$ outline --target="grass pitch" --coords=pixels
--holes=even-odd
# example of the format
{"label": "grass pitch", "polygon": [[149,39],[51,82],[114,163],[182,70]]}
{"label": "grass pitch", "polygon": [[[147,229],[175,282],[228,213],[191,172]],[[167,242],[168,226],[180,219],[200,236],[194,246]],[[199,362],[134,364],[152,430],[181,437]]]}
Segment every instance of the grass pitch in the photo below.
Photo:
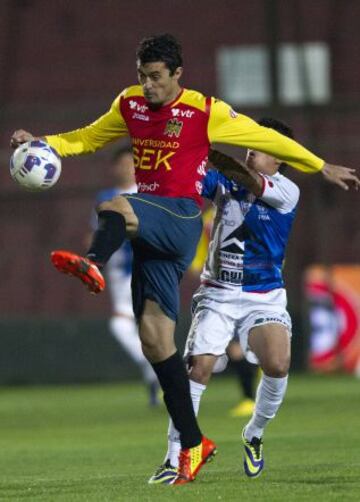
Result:
{"label": "grass pitch", "polygon": [[174,499],[186,501],[337,501],[360,501],[360,382],[350,377],[291,376],[287,397],[278,417],[268,427],[265,438],[265,471],[257,480],[248,480],[242,472],[242,452],[240,436],[244,420],[229,418],[228,411],[238,400],[237,383],[229,378],[217,378],[212,381],[203,399],[200,417],[202,429],[219,445],[219,452],[214,462],[204,467],[194,483],[181,487],[147,486],[147,479],[162,460],[166,446],[167,423],[165,409],[149,410],[146,405],[146,397],[141,384],[129,384],[34,388],[8,388],[0,390],[0,500],[63,501],[168,501]]}

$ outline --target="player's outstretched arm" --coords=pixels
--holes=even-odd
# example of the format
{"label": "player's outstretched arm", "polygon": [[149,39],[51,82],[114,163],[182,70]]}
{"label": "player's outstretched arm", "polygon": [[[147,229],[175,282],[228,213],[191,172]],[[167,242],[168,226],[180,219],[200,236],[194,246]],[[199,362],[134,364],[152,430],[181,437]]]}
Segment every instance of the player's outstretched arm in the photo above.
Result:
{"label": "player's outstretched arm", "polygon": [[240,184],[253,193],[257,197],[261,197],[263,190],[263,179],[257,172],[249,168],[244,164],[223,153],[216,150],[210,149],[209,154],[209,159],[214,166],[227,177]]}
{"label": "player's outstretched arm", "polygon": [[214,100],[211,107],[208,129],[208,134],[210,142],[224,143],[248,148],[269,154],[297,169],[306,173],[314,173],[321,172],[327,180],[346,190],[353,186],[358,190],[360,182],[353,169],[329,164],[290,138],[286,137],[276,131],[261,126],[247,116],[236,113],[225,102]]}
{"label": "player's outstretched arm", "polygon": [[350,188],[355,188],[355,190],[359,190],[360,184],[360,179],[356,174],[356,170],[342,166],[334,165],[325,163],[323,168],[322,168],[321,172],[326,180],[341,187],[342,189],[347,190]]}

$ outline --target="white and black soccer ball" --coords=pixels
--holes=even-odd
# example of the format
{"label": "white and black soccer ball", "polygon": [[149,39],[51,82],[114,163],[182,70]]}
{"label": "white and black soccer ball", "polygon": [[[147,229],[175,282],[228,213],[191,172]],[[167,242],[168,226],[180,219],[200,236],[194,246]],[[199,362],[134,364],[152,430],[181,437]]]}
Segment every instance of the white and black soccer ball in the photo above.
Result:
{"label": "white and black soccer ball", "polygon": [[10,173],[12,178],[20,185],[27,190],[34,191],[44,191],[54,186],[60,177],[61,171],[61,159],[55,150],[44,141],[36,140],[32,140],[21,145],[15,150],[10,159]]}

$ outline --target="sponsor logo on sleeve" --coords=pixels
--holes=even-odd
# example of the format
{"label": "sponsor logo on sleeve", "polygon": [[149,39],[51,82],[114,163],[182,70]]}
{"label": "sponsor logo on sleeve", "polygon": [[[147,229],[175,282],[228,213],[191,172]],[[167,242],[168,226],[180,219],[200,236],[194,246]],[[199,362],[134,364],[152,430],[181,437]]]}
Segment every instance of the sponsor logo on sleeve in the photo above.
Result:
{"label": "sponsor logo on sleeve", "polygon": [[206,157],[197,168],[197,173],[202,176],[205,176],[206,174],[206,167],[208,159],[207,157]]}

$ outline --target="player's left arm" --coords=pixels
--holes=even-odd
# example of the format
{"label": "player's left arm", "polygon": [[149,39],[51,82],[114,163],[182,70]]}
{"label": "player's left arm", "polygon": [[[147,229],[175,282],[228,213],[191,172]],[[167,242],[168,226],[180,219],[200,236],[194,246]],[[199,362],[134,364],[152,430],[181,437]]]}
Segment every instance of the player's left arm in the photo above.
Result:
{"label": "player's left arm", "polygon": [[270,128],[261,126],[247,116],[235,113],[230,106],[222,101],[213,100],[211,107],[208,125],[208,136],[211,143],[216,142],[240,146],[264,152],[279,159],[298,170],[308,173],[322,172],[324,178],[346,190],[353,185],[357,190],[360,186],[360,181],[354,170],[346,167],[329,164],[322,159],[318,157],[295,141]]}

